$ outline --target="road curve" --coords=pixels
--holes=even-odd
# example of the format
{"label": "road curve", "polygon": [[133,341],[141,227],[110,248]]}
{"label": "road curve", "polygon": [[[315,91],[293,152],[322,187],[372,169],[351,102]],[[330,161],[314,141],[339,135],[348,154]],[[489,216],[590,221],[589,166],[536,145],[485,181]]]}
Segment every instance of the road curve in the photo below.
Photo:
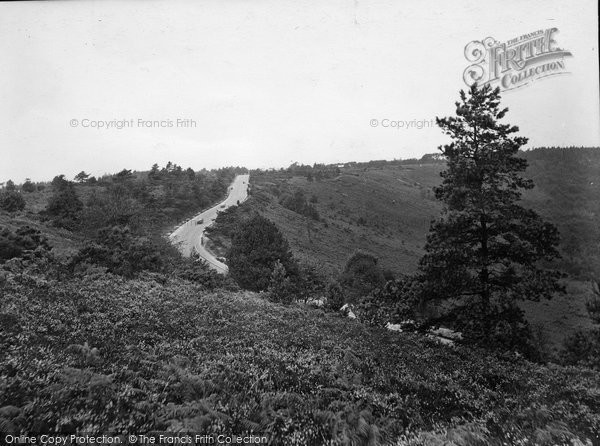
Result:
{"label": "road curve", "polygon": [[228,273],[228,267],[214,256],[205,248],[206,238],[204,234],[204,230],[213,223],[217,216],[218,212],[239,204],[246,200],[248,196],[248,192],[249,174],[237,175],[229,189],[229,194],[225,200],[195,216],[178,227],[169,236],[171,243],[175,244],[184,256],[190,256],[194,250],[206,261],[211,268],[222,274]]}

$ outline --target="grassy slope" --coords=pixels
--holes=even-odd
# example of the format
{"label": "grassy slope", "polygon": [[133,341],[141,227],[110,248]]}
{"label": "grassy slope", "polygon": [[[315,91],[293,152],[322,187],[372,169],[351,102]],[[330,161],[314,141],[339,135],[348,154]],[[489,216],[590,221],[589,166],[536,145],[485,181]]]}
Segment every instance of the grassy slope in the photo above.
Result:
{"label": "grassy slope", "polygon": [[[340,177],[311,183],[304,177],[289,178],[277,172],[251,176],[255,199],[264,214],[276,223],[288,239],[296,256],[316,260],[332,274],[342,269],[347,258],[358,248],[367,250],[378,256],[382,265],[398,273],[414,272],[423,249],[430,220],[438,216],[441,206],[434,198],[430,188],[440,183],[439,173],[444,167],[438,163],[377,168],[343,168]],[[562,249],[565,259],[556,266],[581,275],[568,281],[568,295],[558,297],[548,302],[523,304],[529,319],[536,330],[540,330],[551,345],[558,345],[565,336],[577,329],[590,327],[591,323],[584,305],[591,295],[591,286],[582,278],[600,275],[600,247],[597,242],[600,225],[600,203],[595,192],[600,182],[600,150],[591,155],[570,157],[562,162],[550,159],[532,159],[526,175],[536,182],[537,188],[524,194],[524,205],[538,210],[544,217],[558,226],[564,241]],[[280,190],[304,189],[308,198],[314,194],[318,199],[316,206],[325,223],[313,222],[279,205],[273,192],[276,185]],[[366,219],[366,224],[358,224],[359,217]],[[309,224],[312,229],[310,239],[308,233]]]}
{"label": "grassy slope", "polygon": [[[587,439],[600,435],[599,374],[590,371],[536,365],[523,360],[493,358],[482,353],[440,346],[420,336],[368,328],[355,321],[299,305],[288,307],[273,304],[252,293],[209,293],[185,281],[156,282],[151,276],[130,280],[88,272],[87,277],[57,281],[13,268],[6,278],[0,314],[4,323],[0,336],[0,406],[13,405],[20,411],[10,422],[28,432],[50,428],[108,432],[146,432],[150,430],[174,430],[227,433],[244,431],[267,432],[275,444],[325,444],[325,439],[353,439],[356,444],[366,444],[369,438],[388,444],[408,432],[421,438],[409,444],[440,444],[450,438],[467,440],[480,433],[497,438],[539,438],[553,431],[569,431]],[[550,444],[558,444],[558,438],[550,437]]]}
{"label": "grassy slope", "polygon": [[[308,182],[305,177],[284,178],[276,173],[270,173],[264,176],[250,176],[254,195],[262,205],[264,214],[276,223],[288,239],[295,254],[301,258],[310,258],[325,266],[332,273],[341,270],[346,260],[355,249],[361,248],[377,254],[383,266],[399,273],[409,273],[415,271],[417,259],[421,256],[423,243],[431,220],[440,210],[439,204],[432,199],[430,188],[438,178],[439,167],[435,165],[423,165],[421,169],[413,166],[389,167],[367,170],[352,168],[344,169],[339,177],[318,182]],[[269,193],[271,184],[276,184],[283,188],[303,188],[308,198],[314,194],[317,198],[316,206],[324,222],[315,222],[280,206],[275,196]],[[270,202],[262,203],[261,196],[270,197]],[[361,216],[366,223],[358,223]]]}

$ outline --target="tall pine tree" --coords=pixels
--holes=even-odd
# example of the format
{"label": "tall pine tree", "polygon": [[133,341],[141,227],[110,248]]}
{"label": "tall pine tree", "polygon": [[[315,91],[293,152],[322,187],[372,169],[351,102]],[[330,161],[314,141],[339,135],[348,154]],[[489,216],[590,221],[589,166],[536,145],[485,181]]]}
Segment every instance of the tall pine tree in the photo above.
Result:
{"label": "tall pine tree", "polygon": [[437,124],[453,139],[451,143],[439,148],[447,161],[447,169],[441,173],[444,182],[435,189],[435,196],[445,204],[441,217],[433,222],[427,239],[426,252],[420,263],[420,270],[426,286],[428,298],[452,301],[457,326],[474,340],[489,343],[494,339],[508,348],[515,348],[519,338],[527,337],[528,331],[521,312],[516,305],[518,299],[537,300],[550,297],[562,288],[559,283],[560,273],[540,267],[540,263],[557,258],[558,232],[555,226],[542,220],[537,213],[518,204],[522,191],[533,188],[533,182],[520,176],[527,168],[526,160],[518,156],[519,148],[527,143],[527,138],[514,136],[518,127],[499,123],[509,109],[501,109],[499,89],[492,90],[489,85],[480,88],[474,85],[467,94],[461,90],[455,117],[437,118]]}

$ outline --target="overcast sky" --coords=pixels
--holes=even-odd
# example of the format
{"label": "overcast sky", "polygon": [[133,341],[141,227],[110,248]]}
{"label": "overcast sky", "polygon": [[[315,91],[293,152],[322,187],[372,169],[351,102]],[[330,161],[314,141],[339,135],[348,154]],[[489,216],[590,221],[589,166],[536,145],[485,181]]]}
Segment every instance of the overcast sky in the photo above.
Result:
{"label": "overcast sky", "polygon": [[[574,55],[564,61],[570,74],[550,77],[504,94],[502,102],[512,110],[505,120],[520,126],[522,135],[531,138],[528,147],[556,145],[600,146],[597,4],[594,0],[407,1],[331,1],[265,0],[243,1],[118,1],[0,2],[0,181],[46,180],[61,172],[70,177],[82,170],[98,175],[128,168],[147,171],[154,162],[164,165],[168,160],[197,169],[233,165],[252,167],[286,166],[295,161],[303,163],[419,157],[447,141],[438,128],[398,129],[370,126],[371,120],[427,120],[452,113],[467,63],[463,49],[468,42],[491,36],[502,42],[541,29],[558,27],[557,44]],[[103,129],[83,127],[84,122],[134,119],[134,127]],[[173,128],[138,128],[138,119],[172,121]],[[194,119],[196,127],[178,129],[176,119]]]}

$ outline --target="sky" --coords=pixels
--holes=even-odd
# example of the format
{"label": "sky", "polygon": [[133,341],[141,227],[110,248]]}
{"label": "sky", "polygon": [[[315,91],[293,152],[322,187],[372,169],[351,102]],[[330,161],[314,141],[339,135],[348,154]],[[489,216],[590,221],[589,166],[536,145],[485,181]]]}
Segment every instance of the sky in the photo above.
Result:
{"label": "sky", "polygon": [[[378,0],[317,1],[295,0],[167,0],[161,1],[101,1],[0,2],[0,183],[10,178],[19,184],[27,177],[39,182],[63,173],[69,178],[83,170],[96,176],[128,169],[147,170],[155,163],[163,165],[170,161],[196,170],[233,165],[250,167],[283,167],[295,162],[308,164],[420,157],[449,141],[430,120],[454,113],[459,90],[466,89],[462,73],[469,64],[463,52],[467,43],[491,36],[502,42],[540,29],[557,28],[556,43],[574,55],[565,59],[567,74],[545,78],[503,94],[502,104],[510,108],[505,121],[519,126],[521,135],[529,138],[528,148],[540,146],[600,146],[597,1],[531,0],[384,1]],[[404,121],[403,128],[391,127],[392,122]]]}

